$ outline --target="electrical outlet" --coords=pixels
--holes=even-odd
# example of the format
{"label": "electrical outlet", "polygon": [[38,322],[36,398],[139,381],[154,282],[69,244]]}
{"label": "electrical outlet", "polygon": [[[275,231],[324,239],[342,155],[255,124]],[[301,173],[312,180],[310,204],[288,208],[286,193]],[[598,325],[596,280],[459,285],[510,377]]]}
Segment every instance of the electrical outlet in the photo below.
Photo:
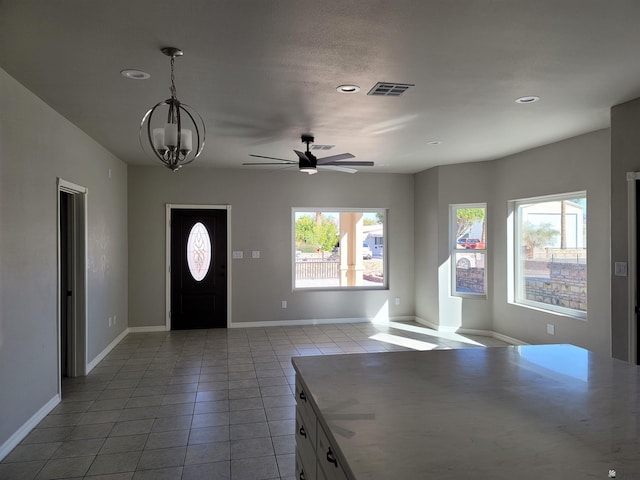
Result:
{"label": "electrical outlet", "polygon": [[113,323],[113,321],[112,317],[109,317],[108,320],[109,327],[112,327]]}
{"label": "electrical outlet", "polygon": [[255,259],[259,259],[260,257],[260,251],[252,251],[252,258]]}
{"label": "electrical outlet", "polygon": [[115,314],[113,317],[113,324],[115,325],[117,322],[117,317]]}
{"label": "electrical outlet", "polygon": [[243,251],[233,251],[232,255],[233,259],[242,259],[243,257]]}
{"label": "electrical outlet", "polygon": [[553,324],[547,324],[547,333],[551,335],[554,335],[555,333],[555,328]]}
{"label": "electrical outlet", "polygon": [[400,299],[399,297],[395,297],[395,305],[397,305],[395,306],[400,305]]}
{"label": "electrical outlet", "polygon": [[288,308],[287,307],[287,302],[286,300],[282,300],[281,304],[281,308],[284,309]]}

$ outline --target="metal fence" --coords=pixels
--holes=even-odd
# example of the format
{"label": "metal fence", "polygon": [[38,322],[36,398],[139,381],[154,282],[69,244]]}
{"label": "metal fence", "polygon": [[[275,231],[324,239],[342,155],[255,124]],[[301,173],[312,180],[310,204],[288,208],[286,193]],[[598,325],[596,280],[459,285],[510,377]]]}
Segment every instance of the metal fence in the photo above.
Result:
{"label": "metal fence", "polygon": [[335,279],[339,278],[339,273],[340,263],[333,261],[296,261],[295,266],[296,280],[321,279]]}

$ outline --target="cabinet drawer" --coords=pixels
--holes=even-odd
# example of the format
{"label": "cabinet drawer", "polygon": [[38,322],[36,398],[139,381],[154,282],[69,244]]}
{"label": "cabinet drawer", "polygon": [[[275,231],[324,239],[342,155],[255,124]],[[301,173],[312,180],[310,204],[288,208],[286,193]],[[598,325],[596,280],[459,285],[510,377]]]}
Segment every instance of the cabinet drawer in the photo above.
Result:
{"label": "cabinet drawer", "polygon": [[316,480],[316,453],[315,448],[311,441],[306,425],[300,414],[299,410],[296,411],[296,451],[300,459],[304,473],[304,480]]}
{"label": "cabinet drawer", "polygon": [[343,470],[340,462],[335,454],[335,448],[331,446],[327,436],[322,427],[318,424],[317,433],[317,442],[316,453],[318,461],[318,478],[326,478],[326,480],[347,480],[347,477]]}
{"label": "cabinet drawer", "polygon": [[308,470],[303,463],[298,452],[296,452],[296,456],[295,479],[298,480],[317,480],[317,477],[315,477],[315,467],[316,469],[315,461],[315,457],[313,460],[313,475],[310,470]]}
{"label": "cabinet drawer", "polygon": [[299,414],[307,432],[309,438],[315,450],[317,444],[316,437],[317,436],[316,429],[316,417],[306,393],[298,379],[296,379],[296,392],[295,396],[297,403],[297,414]]}

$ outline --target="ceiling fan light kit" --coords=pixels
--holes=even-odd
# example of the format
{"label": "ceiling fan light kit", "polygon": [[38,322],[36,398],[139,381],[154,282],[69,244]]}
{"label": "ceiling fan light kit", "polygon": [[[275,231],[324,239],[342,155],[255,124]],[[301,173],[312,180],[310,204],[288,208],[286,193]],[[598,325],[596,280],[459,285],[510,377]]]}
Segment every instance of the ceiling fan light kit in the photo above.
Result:
{"label": "ceiling fan light kit", "polygon": [[290,166],[297,165],[300,172],[310,174],[318,173],[318,168],[356,174],[357,170],[349,167],[356,166],[374,166],[374,162],[366,161],[350,161],[347,159],[356,158],[352,154],[346,153],[320,158],[315,157],[310,150],[310,144],[314,142],[314,137],[308,133],[301,136],[302,143],[306,143],[306,151],[302,152],[295,150],[294,151],[298,157],[298,161],[266,156],[250,154],[251,157],[263,158],[273,160],[277,160],[278,163],[272,162],[262,162],[258,163],[252,162],[242,164],[247,166],[268,165],[273,165]]}
{"label": "ceiling fan light kit", "polygon": [[[173,47],[167,47],[160,49],[163,53],[171,58],[171,83],[170,88],[171,98],[158,103],[145,114],[141,122],[139,136],[142,148],[153,157],[159,160],[170,170],[175,171],[192,162],[200,155],[204,147],[205,137],[205,127],[202,118],[195,109],[179,101],[176,92],[174,70],[174,62],[176,57],[184,55],[180,49]],[[166,111],[163,116],[160,111]]]}

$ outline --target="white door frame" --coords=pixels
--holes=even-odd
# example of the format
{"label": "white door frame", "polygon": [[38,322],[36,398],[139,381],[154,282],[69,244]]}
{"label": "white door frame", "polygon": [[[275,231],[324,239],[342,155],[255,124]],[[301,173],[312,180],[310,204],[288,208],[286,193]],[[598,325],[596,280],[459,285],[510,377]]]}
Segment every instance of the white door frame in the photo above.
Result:
{"label": "white door frame", "polygon": [[57,263],[58,267],[57,304],[58,383],[58,393],[61,394],[61,341],[61,275],[62,271],[61,258],[61,237],[60,224],[61,212],[60,197],[63,192],[73,195],[74,205],[72,223],[73,251],[72,255],[73,271],[71,329],[71,341],[68,346],[71,352],[70,371],[71,376],[85,376],[87,372],[87,345],[88,341],[87,314],[87,277],[86,273],[87,259],[87,188],[86,188],[58,177],[56,190],[57,200]]}
{"label": "white door frame", "polygon": [[640,179],[640,172],[627,172],[626,177],[627,181],[628,201],[628,280],[628,351],[628,361],[633,364],[637,364],[637,322],[635,310],[637,305],[637,256],[638,254],[636,246],[637,238],[637,219],[636,198],[637,194],[636,181]]}
{"label": "white door frame", "polygon": [[166,204],[166,246],[165,269],[166,273],[165,294],[165,330],[171,330],[171,320],[170,316],[171,306],[171,244],[171,213],[173,209],[192,209],[215,210],[226,210],[227,236],[227,323],[227,328],[231,327],[231,281],[232,272],[231,253],[231,205],[200,205]]}

